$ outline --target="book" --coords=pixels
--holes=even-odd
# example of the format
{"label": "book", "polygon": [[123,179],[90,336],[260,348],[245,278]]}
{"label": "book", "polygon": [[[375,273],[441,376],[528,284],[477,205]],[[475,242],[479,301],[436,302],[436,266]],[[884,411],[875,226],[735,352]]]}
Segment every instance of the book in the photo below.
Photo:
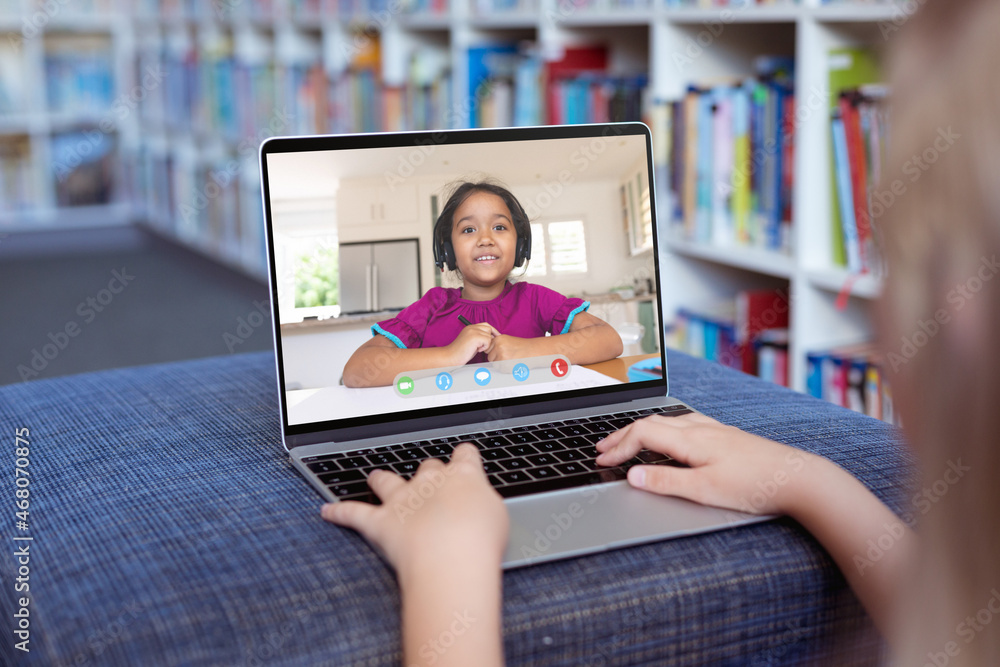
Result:
{"label": "book", "polygon": [[838,219],[841,232],[839,239],[846,259],[845,264],[851,272],[861,272],[863,267],[855,213],[854,181],[851,172],[846,125],[838,109],[831,120],[831,129],[833,137],[834,177],[838,207]]}
{"label": "book", "polygon": [[787,363],[789,304],[787,293],[783,290],[751,290],[738,293],[732,301],[724,301],[699,309],[679,308],[676,325],[678,346],[686,352],[750,374],[760,375],[759,356],[763,350],[768,375],[778,384],[788,386]]}
{"label": "book", "polygon": [[[841,94],[881,81],[880,66],[872,50],[858,47],[832,49],[827,53],[828,67],[828,86],[831,118],[840,110],[840,118],[844,121]],[[853,238],[857,231],[858,210],[854,203],[854,192],[858,186],[852,187],[851,198],[854,222],[854,233],[849,230],[850,225],[843,218],[849,214],[845,209],[846,202],[838,191],[845,187],[837,182],[840,167],[836,164],[837,154],[834,134],[831,130],[831,191],[836,194],[831,199],[831,220],[832,260],[835,265],[847,267],[851,271],[860,272],[861,249],[853,250],[847,247],[849,242],[855,242]],[[849,133],[854,124],[848,118],[844,136],[846,150]],[[851,241],[846,238],[851,233]],[[862,242],[859,236],[857,243]]]}
{"label": "book", "polygon": [[602,45],[591,46],[568,46],[564,48],[561,57],[546,62],[544,66],[547,106],[546,123],[551,124],[561,124],[567,110],[564,100],[560,100],[561,85],[568,80],[576,79],[583,74],[602,73],[606,71],[608,60],[607,47]]}
{"label": "book", "polygon": [[893,424],[898,424],[898,419],[893,410],[891,388],[884,375],[882,355],[874,343],[858,343],[807,353],[807,392],[813,396]]}
{"label": "book", "polygon": [[675,204],[671,224],[683,238],[703,244],[726,245],[749,245],[786,253],[790,251],[793,177],[792,157],[794,153],[794,93],[784,71],[775,69],[784,59],[763,59],[758,65],[763,73],[757,77],[704,89],[692,85],[680,102],[673,106],[672,123],[674,128],[669,169],[670,200]]}

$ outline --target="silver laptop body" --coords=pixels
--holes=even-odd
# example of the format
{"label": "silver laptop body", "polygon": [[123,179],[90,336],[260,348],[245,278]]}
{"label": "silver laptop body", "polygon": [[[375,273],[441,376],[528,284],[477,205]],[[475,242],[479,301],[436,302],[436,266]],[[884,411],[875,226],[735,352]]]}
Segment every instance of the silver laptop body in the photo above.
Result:
{"label": "silver laptop body", "polygon": [[[394,460],[417,445],[451,446],[459,440],[524,434],[583,433],[605,415],[625,421],[651,413],[682,413],[692,410],[668,395],[663,326],[636,340],[635,305],[647,301],[661,323],[660,289],[670,289],[660,275],[650,133],[642,123],[586,125],[270,138],[260,148],[260,163],[283,444],[293,464],[326,501],[337,502],[340,477],[358,479],[345,462]],[[372,335],[371,325],[390,318],[440,279],[433,261],[431,230],[450,182],[487,176],[508,185],[538,228],[529,264],[545,262],[545,274],[520,277],[589,299],[591,311],[619,326],[631,365],[621,365],[613,379],[605,367],[574,367],[566,377],[545,377],[550,359],[527,360],[533,383],[518,383],[510,363],[485,364],[496,384],[480,388],[472,366],[448,370],[447,388],[433,384],[440,371],[412,373],[392,386],[357,390],[342,386],[339,376],[350,353]],[[758,517],[637,491],[619,478],[588,470],[585,485],[547,484],[534,479],[500,488],[511,515],[511,531],[503,567],[515,567],[761,521]],[[329,266],[336,255],[339,298],[326,297],[326,306],[308,306],[303,269]],[[551,230],[556,222],[560,233],[582,229],[587,269],[558,273],[555,243],[566,240]],[[625,287],[625,300],[592,294]]]}

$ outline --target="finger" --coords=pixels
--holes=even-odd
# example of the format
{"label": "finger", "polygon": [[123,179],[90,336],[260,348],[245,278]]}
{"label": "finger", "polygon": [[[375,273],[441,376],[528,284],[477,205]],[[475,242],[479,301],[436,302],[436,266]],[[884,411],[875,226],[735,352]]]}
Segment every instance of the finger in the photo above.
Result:
{"label": "finger", "polygon": [[417,474],[424,472],[435,470],[438,470],[444,467],[444,463],[441,459],[435,458],[430,458],[422,460],[418,467]]}
{"label": "finger", "polygon": [[598,444],[598,448],[601,453],[596,460],[597,464],[613,466],[617,465],[635,456],[644,446],[644,431],[648,430],[650,423],[646,420],[638,420],[611,434]]}
{"label": "finger", "polygon": [[484,475],[485,475],[480,454],[476,446],[470,443],[466,442],[458,445],[453,451],[451,458],[451,464],[467,464],[472,466]]}
{"label": "finger", "polygon": [[371,472],[368,477],[368,485],[382,501],[407,483],[400,476],[393,472],[382,469],[376,469]]}
{"label": "finger", "polygon": [[334,524],[353,529],[363,534],[367,533],[375,519],[376,506],[361,501],[342,501],[334,503],[328,503],[322,506],[321,515],[323,519]]}
{"label": "finger", "polygon": [[630,468],[627,478],[630,485],[636,488],[646,490],[661,495],[680,497],[704,504],[704,485],[698,481],[696,470],[664,466],[651,466],[641,465]]}
{"label": "finger", "polygon": [[616,446],[629,431],[633,427],[635,422],[631,423],[621,429],[610,433],[601,440],[594,444],[598,452],[604,452]]}

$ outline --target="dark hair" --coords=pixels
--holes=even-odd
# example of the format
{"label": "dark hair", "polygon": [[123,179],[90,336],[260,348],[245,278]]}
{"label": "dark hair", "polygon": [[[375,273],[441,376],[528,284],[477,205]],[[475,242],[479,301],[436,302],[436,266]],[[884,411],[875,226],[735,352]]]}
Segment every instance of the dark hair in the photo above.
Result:
{"label": "dark hair", "polygon": [[522,206],[509,190],[495,182],[483,180],[475,182],[464,181],[457,184],[453,189],[444,207],[435,223],[433,233],[433,246],[435,263],[439,269],[447,268],[456,271],[456,260],[451,238],[456,210],[469,196],[477,192],[493,194],[501,198],[511,213],[512,221],[517,237],[514,267],[519,267],[531,256],[531,235],[530,222]]}

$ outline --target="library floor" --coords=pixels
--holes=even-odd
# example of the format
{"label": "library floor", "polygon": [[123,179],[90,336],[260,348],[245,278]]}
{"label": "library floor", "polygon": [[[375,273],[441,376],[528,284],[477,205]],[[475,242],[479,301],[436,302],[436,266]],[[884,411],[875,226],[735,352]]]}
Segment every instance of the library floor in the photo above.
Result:
{"label": "library floor", "polygon": [[110,368],[271,349],[272,339],[267,285],[211,261],[138,227],[0,234],[0,385]]}

